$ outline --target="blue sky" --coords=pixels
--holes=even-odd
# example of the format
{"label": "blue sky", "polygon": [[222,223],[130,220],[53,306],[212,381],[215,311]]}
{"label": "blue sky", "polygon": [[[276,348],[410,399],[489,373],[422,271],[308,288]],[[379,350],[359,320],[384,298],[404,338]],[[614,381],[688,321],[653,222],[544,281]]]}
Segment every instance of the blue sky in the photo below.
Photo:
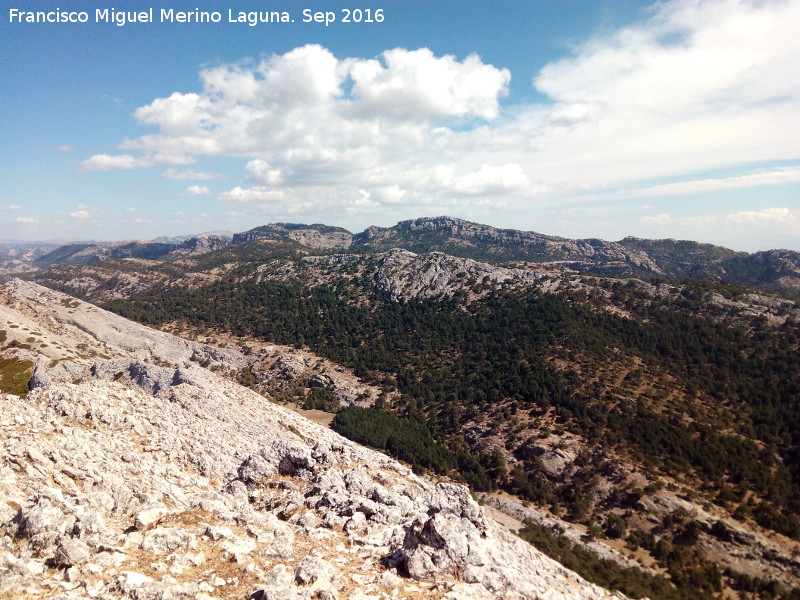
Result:
{"label": "blue sky", "polygon": [[[800,0],[556,1],[395,1],[364,4],[337,2],[99,2],[5,2],[0,9],[0,161],[0,239],[82,238],[112,240],[188,234],[220,229],[240,231],[269,222],[323,222],[359,231],[370,225],[389,226],[402,219],[445,214],[495,225],[570,237],[670,237],[716,243],[747,251],[779,247],[800,250],[800,38]],[[87,12],[88,23],[10,23],[11,11],[54,11]],[[95,9],[113,7],[119,12],[153,9],[154,23],[95,23]],[[227,22],[229,9],[235,17],[240,11],[287,11],[293,23],[244,24]],[[195,11],[219,12],[221,23],[160,23],[160,9]],[[346,9],[381,9],[383,22],[342,23]],[[336,23],[303,23],[303,9],[333,12]]]}

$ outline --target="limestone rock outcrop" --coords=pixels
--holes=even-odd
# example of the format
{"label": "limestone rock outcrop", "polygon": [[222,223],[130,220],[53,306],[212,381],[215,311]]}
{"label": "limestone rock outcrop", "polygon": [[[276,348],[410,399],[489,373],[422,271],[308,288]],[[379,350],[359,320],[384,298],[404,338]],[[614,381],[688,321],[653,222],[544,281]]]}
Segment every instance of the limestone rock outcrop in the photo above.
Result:
{"label": "limestone rock outcrop", "polygon": [[[177,365],[154,364],[152,357],[191,353],[191,348],[138,325],[125,324],[125,340],[117,334],[124,324],[99,309],[85,328],[101,333],[112,359],[98,357],[78,382],[40,377],[41,385],[23,397],[0,395],[0,527],[0,588],[18,597],[83,598],[327,598],[361,600],[395,598],[587,599],[622,598],[587,582],[551,560],[489,518],[462,485],[431,482],[384,455],[359,446],[188,359]],[[33,322],[47,319],[48,305],[30,301],[36,286],[19,284],[4,288],[5,318],[20,309]],[[140,356],[139,339],[150,344],[149,357]]]}

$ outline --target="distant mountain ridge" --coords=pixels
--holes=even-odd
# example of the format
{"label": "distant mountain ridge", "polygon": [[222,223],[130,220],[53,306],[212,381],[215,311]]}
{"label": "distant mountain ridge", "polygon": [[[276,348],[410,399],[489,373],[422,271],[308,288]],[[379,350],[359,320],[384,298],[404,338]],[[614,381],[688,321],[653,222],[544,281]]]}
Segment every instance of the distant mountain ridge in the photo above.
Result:
{"label": "distant mountain ridge", "polygon": [[[31,256],[29,271],[64,264],[87,264],[125,258],[136,258],[150,260],[180,258],[247,243],[269,240],[293,242],[304,248],[316,251],[380,252],[400,248],[416,253],[443,252],[453,256],[495,263],[518,262],[538,263],[580,272],[621,277],[653,277],[672,280],[713,278],[733,283],[796,296],[800,295],[800,253],[790,250],[770,250],[753,253],[739,252],[720,246],[684,240],[664,239],[656,240],[628,237],[618,241],[608,241],[597,238],[571,239],[512,229],[502,229],[447,216],[406,220],[386,228],[374,226],[355,234],[341,228],[322,224],[278,223],[260,226],[231,236],[209,235],[194,236],[178,243],[162,241],[132,241],[108,243],[74,243],[52,249],[45,255]],[[17,259],[9,273],[24,270]]]}
{"label": "distant mountain ridge", "polygon": [[450,255],[490,262],[525,262],[548,263],[575,271],[623,277],[655,277],[673,280],[689,278],[715,278],[738,284],[794,295],[800,294],[800,253],[789,250],[771,250],[749,254],[710,244],[670,239],[655,240],[627,237],[617,242],[610,242],[596,238],[570,239],[517,230],[496,228],[446,216],[403,221],[390,228],[371,227],[361,233],[354,235],[349,250],[385,251],[398,246],[416,253],[439,251]]}
{"label": "distant mountain ridge", "polygon": [[124,258],[138,258],[152,260],[164,258],[171,255],[177,258],[192,253],[201,253],[223,248],[230,244],[230,240],[226,237],[211,235],[208,236],[192,237],[180,243],[175,243],[144,241],[130,241],[94,244],[71,244],[60,247],[34,260],[33,264],[39,268],[46,268],[57,265],[66,264],[88,264]]}
{"label": "distant mountain ridge", "polygon": [[262,226],[240,233],[235,234],[232,239],[232,244],[239,244],[253,241],[290,239],[308,247],[322,249],[345,249],[351,246],[353,234],[343,228],[317,224],[308,225],[304,224],[275,223]]}

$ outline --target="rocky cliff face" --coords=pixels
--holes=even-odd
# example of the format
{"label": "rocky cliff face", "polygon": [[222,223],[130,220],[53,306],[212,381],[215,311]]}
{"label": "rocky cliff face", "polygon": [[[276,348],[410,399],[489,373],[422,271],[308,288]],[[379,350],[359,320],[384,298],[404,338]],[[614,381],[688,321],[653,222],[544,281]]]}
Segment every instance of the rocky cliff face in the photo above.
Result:
{"label": "rocky cliff face", "polygon": [[289,224],[278,223],[259,227],[245,232],[234,234],[232,244],[239,244],[251,241],[289,239],[307,247],[317,249],[344,249],[350,246],[353,235],[344,229],[319,225]]}
{"label": "rocky cliff face", "polygon": [[463,486],[427,481],[384,455],[362,448],[191,361],[200,352],[222,370],[242,359],[233,350],[207,347],[148,329],[34,284],[14,282],[1,288],[0,328],[26,329],[37,342],[12,353],[38,358],[34,390],[25,397],[0,395],[0,493],[6,502],[0,504],[0,589],[18,598],[312,598],[380,599],[397,598],[521,598],[587,599],[622,598],[588,583],[547,558],[488,518]]}
{"label": "rocky cliff face", "polygon": [[395,249],[382,254],[376,265],[375,284],[377,290],[394,301],[405,301],[415,298],[438,298],[450,296],[459,291],[471,293],[477,295],[497,287],[510,286],[519,286],[532,287],[546,276],[544,272],[525,269],[513,269],[495,266],[470,259],[458,258],[439,252],[420,255],[401,249]]}
{"label": "rocky cliff face", "polygon": [[178,244],[176,249],[171,252],[169,256],[174,258],[186,256],[190,256],[207,253],[227,247],[231,242],[230,238],[216,235],[205,235],[207,236],[193,237],[188,239]]}
{"label": "rocky cliff face", "polygon": [[446,216],[432,218],[425,218],[403,221],[390,228],[371,227],[353,237],[353,247],[374,250],[387,250],[394,247],[399,247],[417,251],[435,250],[448,251],[455,246],[460,246],[467,253],[472,249],[482,254],[489,253],[503,257],[510,250],[534,257],[546,256],[548,243],[568,240],[546,236],[536,233],[496,228]]}

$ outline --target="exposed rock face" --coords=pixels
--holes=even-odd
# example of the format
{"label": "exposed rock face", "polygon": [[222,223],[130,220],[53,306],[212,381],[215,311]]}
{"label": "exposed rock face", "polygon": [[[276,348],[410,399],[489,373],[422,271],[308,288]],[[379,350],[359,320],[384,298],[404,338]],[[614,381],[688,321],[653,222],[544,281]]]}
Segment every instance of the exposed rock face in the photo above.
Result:
{"label": "exposed rock face", "polygon": [[[527,289],[539,293],[577,292],[587,294],[599,294],[606,299],[601,308],[625,316],[625,311],[612,303],[608,286],[599,285],[595,276],[562,271],[569,263],[549,263],[527,267],[515,266],[500,266],[467,258],[456,257],[440,252],[417,254],[398,247],[376,255],[353,255],[343,254],[304,257],[302,261],[321,270],[327,269],[346,274],[348,268],[357,265],[359,269],[368,269],[373,276],[376,290],[393,301],[407,301],[413,298],[440,299],[463,293],[468,301],[484,296],[498,289]],[[732,298],[709,292],[703,299],[717,318],[749,323],[754,316],[778,327],[789,318],[800,319],[800,306],[794,301],[761,294],[745,293]],[[630,277],[624,285],[642,295],[662,301],[673,302],[685,289],[679,284],[651,283]],[[614,271],[614,263],[607,263],[608,270]]]}
{"label": "exposed rock face", "polygon": [[[350,599],[408,597],[442,598],[585,599],[622,598],[587,583],[488,519],[463,486],[429,482],[384,455],[362,448],[187,359],[174,367],[150,363],[152,357],[180,357],[193,350],[133,323],[125,325],[103,311],[95,311],[91,326],[117,358],[97,360],[79,384],[44,377],[27,398],[0,395],[0,494],[6,501],[0,504],[0,587],[20,597],[89,598],[335,598]],[[15,314],[33,323],[58,317],[60,309],[42,302],[51,292],[21,282],[4,288],[6,318]],[[146,339],[150,352],[138,359],[121,356],[142,350],[132,338]],[[76,328],[64,325],[59,344],[65,344]]]}
{"label": "exposed rock face", "polygon": [[[393,247],[410,248],[417,245],[425,246],[424,250],[447,250],[442,245],[450,244],[456,246],[460,243],[466,248],[483,246],[490,254],[493,250],[484,246],[512,246],[518,249],[522,248],[532,256],[545,257],[548,242],[568,241],[557,237],[545,236],[537,233],[496,228],[446,216],[432,218],[425,218],[403,221],[390,228],[370,227],[363,232],[353,236],[353,248],[360,247],[375,250],[387,250]],[[501,254],[500,249],[496,248],[496,253]]]}
{"label": "exposed rock face", "polygon": [[455,257],[439,252],[420,255],[401,249],[394,249],[383,254],[377,263],[376,288],[394,301],[406,301],[412,298],[438,298],[451,295],[458,290],[477,290],[479,286],[487,291],[498,285],[515,284],[532,285],[543,277],[543,273],[528,270],[503,268],[469,259]]}
{"label": "exposed rock face", "polygon": [[235,235],[230,239],[223,235],[206,234],[178,242],[176,238],[162,238],[152,241],[130,241],[107,243],[84,242],[57,246],[50,244],[28,244],[0,245],[0,274],[38,270],[60,264],[83,265],[115,259],[170,260],[188,257],[220,249],[228,245],[264,240],[297,242],[299,251],[348,249],[353,252],[384,251],[401,248],[418,253],[444,252],[450,255],[495,263],[522,261],[581,272],[620,277],[661,277],[677,281],[687,278],[712,278],[800,297],[800,251],[772,250],[750,254],[710,244],[670,239],[651,240],[633,237],[611,242],[597,238],[571,239],[512,229],[501,229],[446,216],[402,221],[392,227],[384,228],[372,226],[355,235],[341,228],[317,224],[270,223]]}
{"label": "exposed rock face", "polygon": [[403,221],[390,228],[371,227],[353,237],[351,248],[384,251],[397,247],[420,253],[435,251],[492,262],[521,261],[545,263],[578,271],[617,276],[656,276],[679,280],[686,278],[721,278],[731,282],[795,294],[800,290],[800,253],[787,250],[773,250],[749,254],[714,245],[681,240],[650,240],[628,237],[616,242],[597,239],[570,239],[548,236],[533,232],[496,228],[451,217],[442,216]]}
{"label": "exposed rock face", "polygon": [[234,234],[232,244],[239,244],[252,241],[267,240],[290,239],[310,248],[321,249],[344,249],[349,247],[353,236],[350,232],[340,228],[334,228],[316,224],[312,225],[279,223],[262,226],[245,232]]}
{"label": "exposed rock face", "polygon": [[380,392],[376,387],[365,384],[349,370],[307,351],[283,346],[266,345],[256,357],[251,357],[253,364],[250,371],[263,383],[255,388],[260,391],[274,391],[306,382],[309,388],[325,388],[337,398],[342,406],[355,404],[370,405]]}
{"label": "exposed rock face", "polygon": [[[14,279],[0,289],[0,321],[24,323],[23,327],[40,338],[40,348],[42,356],[59,361],[68,357],[74,366],[92,364],[92,356],[119,356],[179,365],[190,360],[208,360],[210,364],[221,368],[236,369],[245,364],[241,352],[197,343],[141,326],[100,308],[35,284]],[[48,368],[39,369],[38,380],[44,383],[61,371]]]}
{"label": "exposed rock face", "polygon": [[231,242],[230,238],[216,235],[204,235],[206,236],[193,237],[180,243],[168,256],[172,258],[197,255],[221,249],[229,246]]}

